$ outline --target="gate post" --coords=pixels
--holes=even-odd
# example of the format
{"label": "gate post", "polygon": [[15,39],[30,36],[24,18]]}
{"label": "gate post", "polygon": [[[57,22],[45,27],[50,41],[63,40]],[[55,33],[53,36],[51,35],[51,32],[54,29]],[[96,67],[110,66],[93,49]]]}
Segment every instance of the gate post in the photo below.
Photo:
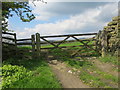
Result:
{"label": "gate post", "polygon": [[40,56],[40,34],[38,33],[36,33],[36,46],[37,52],[37,56]]}
{"label": "gate post", "polygon": [[35,35],[31,35],[32,43],[32,58],[36,57],[35,56]]}

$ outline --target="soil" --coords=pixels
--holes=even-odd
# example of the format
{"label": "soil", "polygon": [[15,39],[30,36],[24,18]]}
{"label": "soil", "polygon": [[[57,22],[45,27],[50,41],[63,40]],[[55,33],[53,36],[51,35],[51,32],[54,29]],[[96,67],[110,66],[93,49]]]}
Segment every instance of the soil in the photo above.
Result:
{"label": "soil", "polygon": [[52,69],[58,79],[62,85],[63,88],[91,88],[85,84],[80,80],[79,76],[78,76],[74,73],[73,73],[71,68],[66,66],[66,64],[59,61],[57,61],[57,64],[49,63],[49,65]]}

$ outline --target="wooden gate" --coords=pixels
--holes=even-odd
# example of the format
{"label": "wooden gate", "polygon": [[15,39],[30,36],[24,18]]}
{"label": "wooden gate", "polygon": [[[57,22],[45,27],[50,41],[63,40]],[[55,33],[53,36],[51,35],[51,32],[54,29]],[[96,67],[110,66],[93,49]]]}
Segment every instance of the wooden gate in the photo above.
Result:
{"label": "wooden gate", "polygon": [[[96,33],[89,33],[85,34],[78,34],[62,35],[46,36],[42,36],[40,37],[41,41],[40,44],[41,42],[41,49],[53,49],[60,48],[60,49],[64,48],[68,48],[70,50],[71,54],[71,56],[77,56],[75,55],[79,56],[78,55],[82,57],[91,56],[98,55],[99,53],[98,48],[96,44],[97,42],[95,36],[98,34]],[[58,38],[61,37],[65,39],[57,41],[55,40],[48,40],[48,38],[55,38],[53,39]],[[84,36],[88,36],[88,38],[82,38],[84,39],[78,38],[78,36],[82,37]],[[75,39],[73,40],[67,40],[70,38]],[[93,37],[90,37],[91,36]]]}

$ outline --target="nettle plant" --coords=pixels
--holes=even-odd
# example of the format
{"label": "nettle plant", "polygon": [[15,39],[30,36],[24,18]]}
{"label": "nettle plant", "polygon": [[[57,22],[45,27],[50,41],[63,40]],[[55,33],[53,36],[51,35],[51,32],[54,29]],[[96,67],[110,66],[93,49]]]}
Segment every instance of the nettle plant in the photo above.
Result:
{"label": "nettle plant", "polygon": [[14,82],[25,79],[26,78],[27,78],[33,74],[31,72],[26,70],[23,66],[19,66],[15,65],[14,66],[10,65],[5,65],[1,68],[2,70],[2,79],[1,77],[2,81],[2,88],[4,89],[5,88],[9,88],[11,84],[12,85]]}

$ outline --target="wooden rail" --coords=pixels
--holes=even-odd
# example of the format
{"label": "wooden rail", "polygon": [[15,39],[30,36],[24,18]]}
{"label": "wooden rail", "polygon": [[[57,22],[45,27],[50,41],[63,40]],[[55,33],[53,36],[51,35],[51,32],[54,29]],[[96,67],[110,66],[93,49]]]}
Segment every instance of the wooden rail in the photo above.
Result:
{"label": "wooden rail", "polygon": [[[12,43],[4,42],[3,40],[3,44],[11,45],[15,45],[13,46],[17,47],[17,44],[16,33],[3,32],[1,33],[4,35],[5,34],[9,36],[3,36],[2,35],[2,39],[8,40],[12,41]],[[13,36],[15,38],[8,37],[11,36]]]}
{"label": "wooden rail", "polygon": [[[86,39],[78,39],[81,41],[92,41],[90,40],[95,41],[96,41],[96,39],[90,38]],[[63,43],[65,43],[76,42],[76,40],[68,40]],[[55,43],[59,43],[63,41],[64,40],[59,40],[61,41],[51,41],[49,42]],[[49,44],[47,42],[43,41],[41,41],[40,44]]]}
{"label": "wooden rail", "polygon": [[21,43],[17,43],[17,45],[32,45],[32,42],[27,42],[29,43],[25,42],[26,43],[23,42]]}
{"label": "wooden rail", "polygon": [[[66,46],[54,47],[42,48],[40,49],[50,49],[61,48],[59,49],[64,48],[77,47],[84,47],[84,45],[76,45],[74,46]],[[88,45],[91,46],[96,46],[94,45]]]}
{"label": "wooden rail", "polygon": [[2,36],[4,37],[1,38],[5,39],[14,41],[16,39],[12,38]]}
{"label": "wooden rail", "polygon": [[24,41],[33,40],[30,38],[26,39],[17,39],[17,41]]}
{"label": "wooden rail", "polygon": [[97,33],[88,33],[86,34],[76,34],[64,35],[60,35],[48,36],[41,36],[41,38],[48,38],[57,37],[61,37],[74,36],[84,36],[93,35],[97,35]]}
{"label": "wooden rail", "polygon": [[2,44],[5,44],[14,46],[16,45],[12,43],[2,42]]}
{"label": "wooden rail", "polygon": [[14,35],[17,33],[14,33],[2,32],[2,34]]}

